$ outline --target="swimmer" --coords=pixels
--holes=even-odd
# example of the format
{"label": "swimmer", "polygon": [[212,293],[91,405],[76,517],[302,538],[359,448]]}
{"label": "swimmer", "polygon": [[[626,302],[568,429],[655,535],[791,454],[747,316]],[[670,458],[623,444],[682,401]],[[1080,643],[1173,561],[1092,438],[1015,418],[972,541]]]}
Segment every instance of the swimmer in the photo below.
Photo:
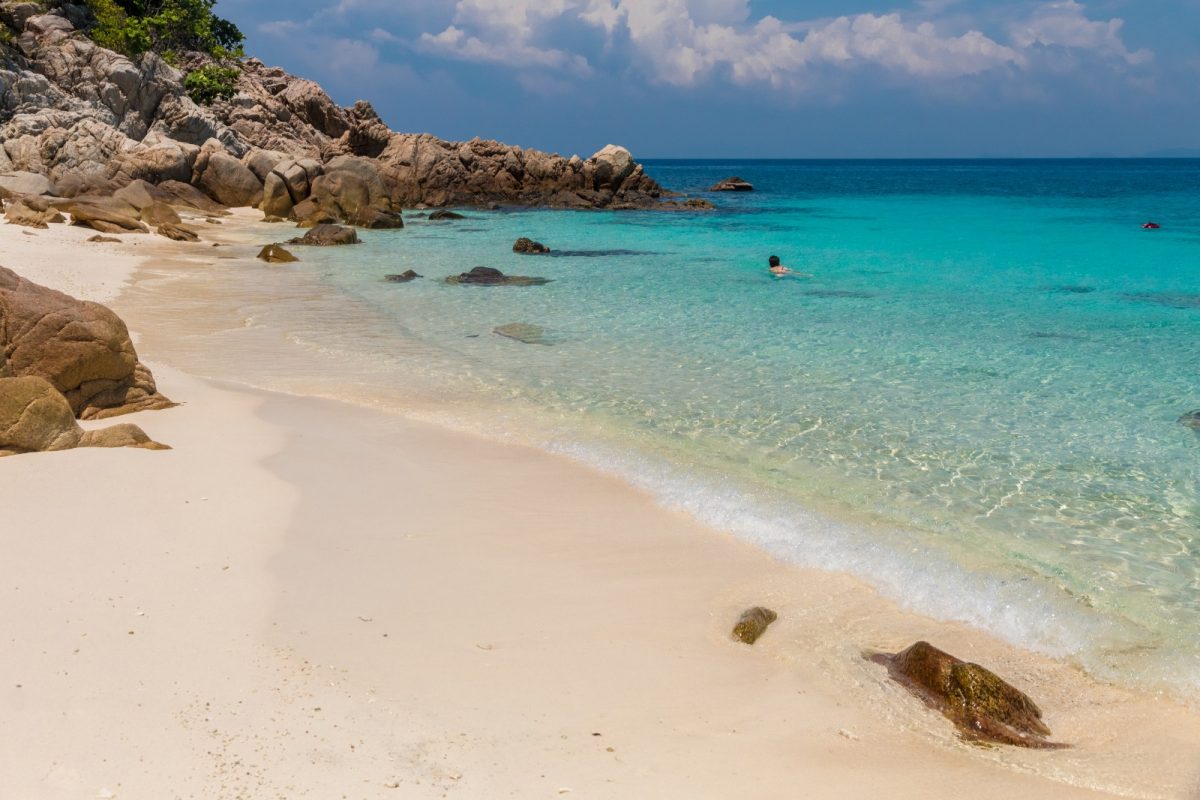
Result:
{"label": "swimmer", "polygon": [[780,276],[813,277],[808,273],[803,273],[792,270],[782,265],[778,256],[772,255],[768,259],[769,267],[769,271],[775,276]]}

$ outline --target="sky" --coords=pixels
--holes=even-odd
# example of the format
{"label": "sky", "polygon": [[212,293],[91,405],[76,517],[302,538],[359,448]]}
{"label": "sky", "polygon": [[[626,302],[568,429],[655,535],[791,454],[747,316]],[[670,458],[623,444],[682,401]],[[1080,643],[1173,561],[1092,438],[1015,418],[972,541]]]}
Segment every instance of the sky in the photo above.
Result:
{"label": "sky", "polygon": [[464,141],[475,136],[584,157],[610,142],[627,146],[638,158],[1043,157],[1132,156],[1180,151],[1200,155],[1200,0],[892,0],[287,0],[219,0],[215,11],[238,24],[247,37],[246,53],[320,83],[341,104],[367,99],[393,129]]}

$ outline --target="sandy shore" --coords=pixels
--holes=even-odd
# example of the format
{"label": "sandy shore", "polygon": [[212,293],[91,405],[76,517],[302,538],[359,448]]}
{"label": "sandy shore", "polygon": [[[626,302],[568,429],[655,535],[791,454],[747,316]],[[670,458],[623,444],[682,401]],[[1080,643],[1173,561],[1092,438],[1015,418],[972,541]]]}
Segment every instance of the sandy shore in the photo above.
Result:
{"label": "sandy shore", "polygon": [[[905,613],[853,579],[784,566],[748,545],[653,504],[646,494],[563,458],[337,402],[269,393],[201,380],[170,368],[170,331],[157,330],[145,359],[178,408],[127,417],[173,451],[81,450],[1,459],[3,580],[0,622],[0,798],[585,797],[608,798],[1200,797],[1200,714],[1168,701],[1092,681],[1070,666],[1016,650],[979,632]],[[921,637],[992,667],[1037,698],[1057,739],[1075,745],[1070,750],[1033,752],[973,746],[859,655],[866,648],[897,649]],[[118,245],[86,244],[90,232],[56,226],[33,236],[0,224],[1,262],[26,277],[89,299],[115,302],[145,256],[207,259],[216,251],[149,239]],[[761,602],[777,609],[781,619],[753,649],[730,641],[728,631],[741,609]]]}

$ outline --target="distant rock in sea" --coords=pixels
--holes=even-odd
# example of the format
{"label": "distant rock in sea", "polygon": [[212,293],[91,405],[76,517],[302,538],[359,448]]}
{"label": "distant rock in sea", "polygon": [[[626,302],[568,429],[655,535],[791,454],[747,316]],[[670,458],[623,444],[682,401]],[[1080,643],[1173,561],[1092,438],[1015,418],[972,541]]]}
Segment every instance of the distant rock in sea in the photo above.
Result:
{"label": "distant rock in sea", "polygon": [[496,269],[482,266],[477,266],[466,272],[446,279],[446,283],[455,284],[492,286],[530,286],[543,285],[550,282],[550,279],[540,277],[518,276],[509,276]]}
{"label": "distant rock in sea", "polygon": [[755,190],[753,185],[741,178],[736,176],[732,176],[722,180],[710,187],[709,191],[714,192],[746,192]]}

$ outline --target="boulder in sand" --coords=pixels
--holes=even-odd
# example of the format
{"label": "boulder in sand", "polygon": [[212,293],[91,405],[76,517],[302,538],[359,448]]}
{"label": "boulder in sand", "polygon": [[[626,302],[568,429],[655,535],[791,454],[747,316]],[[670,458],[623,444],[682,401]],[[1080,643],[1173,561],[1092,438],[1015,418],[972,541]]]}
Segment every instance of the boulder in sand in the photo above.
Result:
{"label": "boulder in sand", "polygon": [[962,661],[922,640],[896,654],[870,654],[869,659],[887,667],[893,679],[951,720],[966,738],[977,742],[1006,744],[1032,748],[1052,749],[1068,746],[1048,741],[1050,730],[1042,721],[1042,712],[1029,697],[980,665]]}
{"label": "boulder in sand", "polygon": [[303,237],[293,238],[287,244],[311,246],[329,246],[359,244],[356,228],[334,224],[321,223],[314,226]]}
{"label": "boulder in sand", "polygon": [[231,207],[259,206],[263,198],[263,185],[251,170],[234,157],[224,152],[213,152],[195,183],[221,204]]}
{"label": "boulder in sand", "polygon": [[722,180],[710,187],[709,191],[716,192],[744,192],[753,191],[753,185],[741,178],[736,176],[732,176]]}
{"label": "boulder in sand", "polygon": [[134,411],[169,407],[175,404],[157,392],[151,372],[139,363],[126,326],[111,310],[99,304],[82,301],[23,279],[8,269],[0,267],[0,378],[34,376],[44,378],[65,396],[75,416],[84,419],[101,418]]}
{"label": "boulder in sand", "polygon": [[447,277],[446,282],[450,284],[493,286],[526,286],[543,285],[550,282],[550,279],[539,277],[505,275],[499,270],[487,267],[477,266],[466,272],[456,276]]}
{"label": "boulder in sand", "polygon": [[21,200],[12,200],[5,207],[5,218],[8,223],[31,228],[46,229],[50,223],[61,223],[65,221],[63,215],[53,208],[46,208],[42,210],[36,210]]}
{"label": "boulder in sand", "polygon": [[299,259],[278,244],[271,244],[262,248],[256,258],[271,263],[288,263],[300,261]]}
{"label": "boulder in sand", "polygon": [[137,218],[138,210],[121,201],[113,198],[97,197],[88,198],[71,202],[64,207],[71,215],[73,225],[90,227],[102,233],[146,233],[149,229]]}
{"label": "boulder in sand", "polygon": [[190,242],[199,242],[200,238],[197,232],[190,227],[182,224],[174,224],[167,223],[159,225],[155,231],[160,235],[175,241]]}
{"label": "boulder in sand", "polygon": [[119,425],[106,429],[85,432],[79,425],[66,398],[44,378],[33,376],[0,378],[0,456],[32,452],[56,451],[78,447],[137,447],[147,449],[170,449],[153,441],[135,425]]}
{"label": "boulder in sand", "polygon": [[521,237],[513,244],[513,252],[521,254],[545,254],[550,252],[550,248],[543,244],[525,237]]}

